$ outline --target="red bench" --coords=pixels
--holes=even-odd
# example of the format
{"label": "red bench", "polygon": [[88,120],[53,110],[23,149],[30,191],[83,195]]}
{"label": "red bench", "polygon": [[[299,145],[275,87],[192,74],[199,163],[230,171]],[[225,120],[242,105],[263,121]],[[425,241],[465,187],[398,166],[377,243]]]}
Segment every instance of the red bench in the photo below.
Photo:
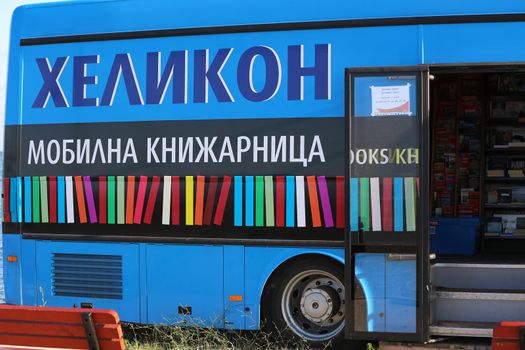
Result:
{"label": "red bench", "polygon": [[525,322],[502,322],[493,330],[492,350],[525,350]]}
{"label": "red bench", "polygon": [[119,318],[116,312],[111,310],[75,308],[30,307],[6,305],[0,305],[0,350],[4,346],[17,346],[99,350],[124,350],[123,336]]}

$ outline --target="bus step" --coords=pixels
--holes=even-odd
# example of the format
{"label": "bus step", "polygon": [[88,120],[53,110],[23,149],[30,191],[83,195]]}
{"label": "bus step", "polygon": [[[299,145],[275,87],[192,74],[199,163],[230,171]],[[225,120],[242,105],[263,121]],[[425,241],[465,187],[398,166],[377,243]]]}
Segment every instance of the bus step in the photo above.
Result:
{"label": "bus step", "polygon": [[514,321],[523,321],[525,313],[525,291],[505,290],[458,289],[448,288],[438,288],[433,291],[431,298],[432,302],[432,318],[434,322],[445,321],[470,322],[487,322]]}
{"label": "bus step", "polygon": [[463,337],[479,337],[490,338],[492,337],[493,329],[498,323],[484,322],[452,322],[440,321],[442,322],[437,322],[431,325],[429,329],[432,336],[440,336]]}

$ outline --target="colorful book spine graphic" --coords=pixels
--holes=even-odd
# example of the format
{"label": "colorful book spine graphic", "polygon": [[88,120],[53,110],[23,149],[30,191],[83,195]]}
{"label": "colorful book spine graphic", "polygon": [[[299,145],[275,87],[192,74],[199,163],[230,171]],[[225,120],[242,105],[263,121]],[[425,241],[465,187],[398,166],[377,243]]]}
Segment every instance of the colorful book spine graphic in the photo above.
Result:
{"label": "colorful book spine graphic", "polygon": [[316,180],[315,176],[308,176],[307,179],[308,188],[311,214],[312,218],[312,227],[321,227],[322,225],[321,221],[320,208],[318,198],[318,194],[316,184]]}
{"label": "colorful book spine graphic", "polygon": [[[133,224],[134,217],[135,191],[135,176],[128,176],[127,178],[127,182],[126,205],[126,212],[125,223],[128,224]],[[168,215],[168,219],[169,221],[169,217]]]}
{"label": "colorful book spine graphic", "polygon": [[[162,213],[162,224],[165,225],[169,225],[170,223],[171,200],[171,185],[172,183],[171,176],[164,176],[163,180]],[[128,204],[130,200],[129,197],[130,192],[128,189]]]}
{"label": "colorful book spine graphic", "polygon": [[58,176],[57,179],[57,207],[58,219],[58,223],[65,223],[66,221],[66,206],[65,181],[65,177],[63,176]]}
{"label": "colorful book spine graphic", "polygon": [[207,225],[211,225],[212,221],[212,217],[213,213],[214,205],[216,199],[216,195],[218,183],[218,177],[216,176],[211,176],[209,180],[209,186],[206,199],[206,203],[204,215],[204,224]]}
{"label": "colorful book spine graphic", "polygon": [[383,230],[389,232],[393,230],[393,208],[392,197],[393,185],[392,178],[383,178],[383,182],[382,205],[382,222]]}
{"label": "colorful book spine graphic", "polygon": [[[221,225],[225,223],[240,227],[286,227],[309,228],[333,227],[345,228],[345,178],[341,176],[330,178],[322,176],[265,176],[186,176],[181,178],[177,176],[102,176],[98,177],[80,176],[50,176],[16,177],[4,179],[4,222],[54,223],[129,224],[198,225]],[[382,178],[349,178],[349,222],[351,230],[403,232],[416,230],[418,179],[414,177]],[[181,223],[181,202],[184,210],[184,219]],[[233,216],[225,219],[226,213]]]}
{"label": "colorful book spine graphic", "polygon": [[305,198],[305,187],[304,176],[296,176],[295,182],[296,184],[296,193],[297,215],[297,227],[306,227]]}
{"label": "colorful book spine graphic", "polygon": [[337,176],[336,179],[336,228],[345,228],[345,207],[346,209],[345,201],[345,197],[344,193],[345,191],[344,187],[345,185],[344,180],[344,176]]}
{"label": "colorful book spine graphic", "polygon": [[[66,201],[67,219],[67,223],[75,223],[74,206],[73,183],[73,178],[70,176],[65,176]],[[33,182],[33,193],[35,193],[35,182]],[[33,197],[33,201],[35,200]]]}
{"label": "colorful book spine graphic", "polygon": [[145,199],[148,179],[146,176],[140,176],[139,181],[139,185],[136,203],[134,217],[134,224],[139,224],[142,222],[142,218]]}
{"label": "colorful book spine graphic", "polygon": [[88,210],[89,219],[90,223],[96,223],[98,222],[97,217],[94,197],[92,185],[91,180],[89,176],[85,176],[83,177],[84,187],[85,193]]}
{"label": "colorful book spine graphic", "polygon": [[217,206],[216,213],[214,219],[214,224],[217,225],[222,225],[225,210],[229,193],[231,182],[231,177],[226,175],[223,179],[223,181],[221,189]]}
{"label": "colorful book spine graphic", "polygon": [[125,177],[123,176],[117,176],[116,178],[117,192],[116,190],[117,204],[117,224],[124,224],[125,222],[125,213],[126,209],[125,202]]}
{"label": "colorful book spine graphic", "polygon": [[243,224],[243,181],[242,176],[234,176],[234,226],[242,226]]}
{"label": "colorful book spine graphic", "polygon": [[295,225],[295,176],[286,176],[286,227],[294,227]]}
{"label": "colorful book spine graphic", "polygon": [[50,176],[49,179],[49,222],[52,223],[56,223],[57,221],[57,177],[55,176]]}
{"label": "colorful book spine graphic", "polygon": [[100,176],[99,179],[99,220],[100,224],[106,224],[107,222],[107,177],[105,176]]}
{"label": "colorful book spine graphic", "polygon": [[381,212],[380,189],[380,185],[378,177],[370,178],[371,205],[372,217],[372,231],[381,231]]}
{"label": "colorful book spine graphic", "polygon": [[197,181],[195,201],[195,225],[203,225],[204,205],[205,183],[205,177],[203,176],[197,176]]}
{"label": "colorful book spine graphic", "polygon": [[[116,188],[115,183],[116,181],[115,176],[108,176],[107,179],[107,224],[116,224]],[[134,222],[139,224],[140,222]]]}
{"label": "colorful book spine graphic", "polygon": [[245,176],[245,191],[246,195],[245,202],[245,226],[254,226],[254,194],[255,190],[254,183],[254,176]]}
{"label": "colorful book spine graphic", "polygon": [[[78,209],[79,219],[80,223],[87,223],[87,216],[85,203],[85,199],[82,181],[82,177],[80,176],[75,176],[74,179]],[[44,220],[44,214],[42,214],[42,220]]]}
{"label": "colorful book spine graphic", "polygon": [[151,224],[154,209],[160,185],[160,178],[159,176],[155,176],[152,178],[152,182],[150,191],[147,202],[146,209],[144,216],[144,223],[149,224]]}
{"label": "colorful book spine graphic", "polygon": [[[32,210],[31,191],[32,191],[31,184],[31,177],[25,175],[24,180],[24,222],[27,223],[31,223],[32,221]],[[5,207],[5,202],[4,204],[4,209]]]}
{"label": "colorful book spine graphic", "polygon": [[172,225],[179,225],[180,223],[180,180],[179,176],[172,176],[171,193],[171,201],[172,199],[171,208],[171,221]]}
{"label": "colorful book spine graphic", "polygon": [[188,227],[194,225],[194,181],[193,176],[186,176],[185,179],[185,223]]}

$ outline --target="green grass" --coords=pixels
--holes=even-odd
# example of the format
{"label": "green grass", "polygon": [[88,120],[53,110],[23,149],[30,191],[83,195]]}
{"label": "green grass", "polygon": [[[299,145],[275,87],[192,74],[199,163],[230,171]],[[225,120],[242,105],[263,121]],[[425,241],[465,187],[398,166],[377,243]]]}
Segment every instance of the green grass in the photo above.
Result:
{"label": "green grass", "polygon": [[126,349],[135,350],[204,350],[211,349],[215,350],[244,349],[256,350],[271,349],[287,350],[285,349],[310,350],[306,342],[298,341],[291,343],[279,335],[269,334],[262,331],[228,331],[211,328],[193,327],[181,327],[161,325],[153,326],[147,326],[132,324],[126,324],[124,327],[124,334],[126,341]]}

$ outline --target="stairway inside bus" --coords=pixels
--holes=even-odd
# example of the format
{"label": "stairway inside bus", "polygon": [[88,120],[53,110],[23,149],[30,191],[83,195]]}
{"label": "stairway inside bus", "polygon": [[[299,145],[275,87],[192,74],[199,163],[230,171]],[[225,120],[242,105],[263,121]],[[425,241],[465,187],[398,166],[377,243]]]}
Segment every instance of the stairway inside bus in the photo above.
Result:
{"label": "stairway inside bus", "polygon": [[501,321],[525,321],[525,69],[517,66],[455,67],[430,71],[434,77],[430,87],[431,149],[431,206],[430,251],[437,256],[431,262],[430,279],[431,283],[430,298],[431,302],[430,331],[432,336],[492,337],[492,328]]}

